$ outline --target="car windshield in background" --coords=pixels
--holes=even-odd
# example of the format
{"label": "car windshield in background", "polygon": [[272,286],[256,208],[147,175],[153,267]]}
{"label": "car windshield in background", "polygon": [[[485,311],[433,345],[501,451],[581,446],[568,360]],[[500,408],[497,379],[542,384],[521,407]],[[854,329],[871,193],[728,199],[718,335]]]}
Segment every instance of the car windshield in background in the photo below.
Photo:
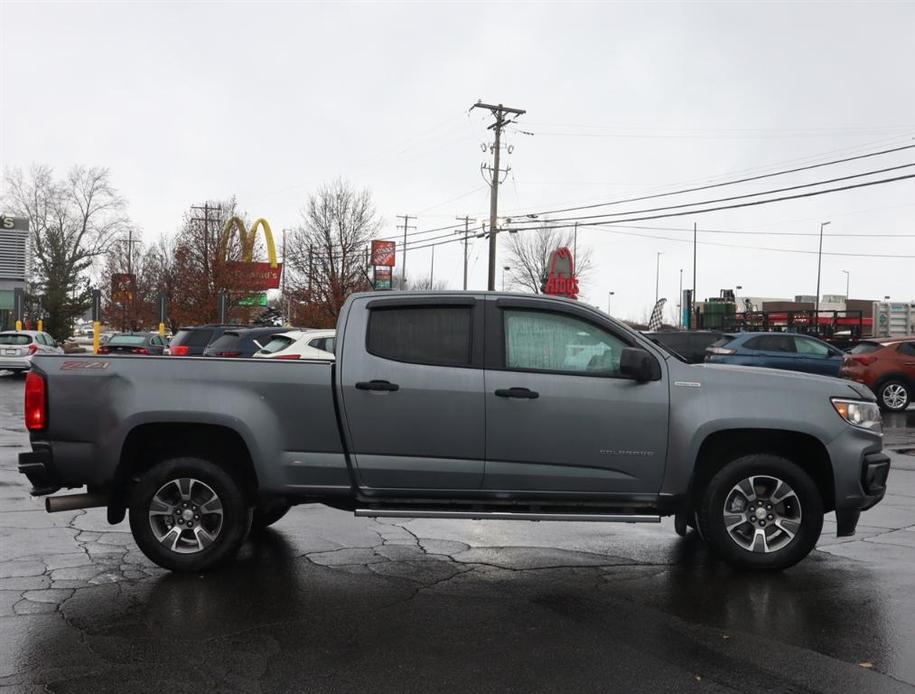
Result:
{"label": "car windshield in background", "polygon": [[267,344],[265,344],[262,350],[263,353],[272,354],[282,350],[290,346],[295,340],[287,336],[278,335],[273,337]]}
{"label": "car windshield in background", "polygon": [[146,341],[146,337],[141,335],[115,335],[106,343],[110,346],[127,346],[144,345]]}
{"label": "car windshield in background", "polygon": [[850,354],[865,354],[883,349],[883,345],[873,342],[861,342],[850,350],[849,351]]}
{"label": "car windshield in background", "polygon": [[0,334],[0,345],[27,345],[31,343],[32,339],[29,335],[14,333],[9,333],[5,334]]}

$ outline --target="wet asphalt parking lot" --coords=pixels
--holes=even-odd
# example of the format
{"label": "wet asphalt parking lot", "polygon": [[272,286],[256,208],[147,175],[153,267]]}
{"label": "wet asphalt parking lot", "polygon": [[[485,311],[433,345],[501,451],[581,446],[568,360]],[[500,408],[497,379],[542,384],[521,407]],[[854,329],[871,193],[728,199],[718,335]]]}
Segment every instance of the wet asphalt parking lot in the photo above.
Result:
{"label": "wet asphalt parking lot", "polygon": [[28,439],[21,420],[22,378],[0,376],[0,689],[12,692],[418,692],[441,691],[484,692],[915,692],[915,412],[885,417],[886,442],[894,460],[886,500],[862,516],[855,538],[836,539],[830,516],[817,551],[798,566],[775,576],[738,572],[711,558],[696,537],[678,538],[669,519],[658,525],[421,520],[370,520],[318,506],[299,506],[257,540],[247,542],[235,566],[207,575],[172,575],[152,565],[135,547],[125,523],[108,527],[102,508],[48,515],[15,468]]}

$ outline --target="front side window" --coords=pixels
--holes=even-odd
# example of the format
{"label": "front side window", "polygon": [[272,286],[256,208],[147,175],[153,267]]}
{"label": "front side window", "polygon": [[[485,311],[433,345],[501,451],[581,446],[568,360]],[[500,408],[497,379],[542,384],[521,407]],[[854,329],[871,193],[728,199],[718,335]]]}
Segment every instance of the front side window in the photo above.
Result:
{"label": "front side window", "polygon": [[582,375],[619,376],[620,355],[623,349],[629,345],[608,332],[588,322],[563,314],[535,311],[505,310],[503,314],[505,342],[505,366],[509,369],[560,372]]}
{"label": "front side window", "polygon": [[372,309],[370,315],[367,340],[367,351],[376,356],[397,361],[444,366],[471,366],[472,322],[472,306],[415,306]]}

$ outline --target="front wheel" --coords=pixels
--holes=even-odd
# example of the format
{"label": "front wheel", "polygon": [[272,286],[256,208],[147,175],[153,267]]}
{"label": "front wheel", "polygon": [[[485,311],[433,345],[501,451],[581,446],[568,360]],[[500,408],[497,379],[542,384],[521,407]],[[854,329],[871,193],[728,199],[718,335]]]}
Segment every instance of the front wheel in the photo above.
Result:
{"label": "front wheel", "polygon": [[821,494],[810,476],[796,464],[780,456],[768,454],[754,454],[738,458],[724,466],[706,486],[697,513],[702,535],[715,553],[730,563],[741,568],[761,570],[782,570],[799,562],[813,549],[821,533],[823,521],[823,503]]}
{"label": "front wheel", "polygon": [[911,398],[908,384],[900,380],[890,380],[880,385],[878,389],[878,401],[881,408],[885,410],[895,412],[904,411],[909,405]]}
{"label": "front wheel", "polygon": [[186,572],[205,571],[233,558],[242,544],[250,523],[251,513],[239,484],[224,470],[210,461],[189,456],[162,461],[145,473],[132,493],[129,508],[129,522],[134,539],[143,553],[158,566],[175,571]]}

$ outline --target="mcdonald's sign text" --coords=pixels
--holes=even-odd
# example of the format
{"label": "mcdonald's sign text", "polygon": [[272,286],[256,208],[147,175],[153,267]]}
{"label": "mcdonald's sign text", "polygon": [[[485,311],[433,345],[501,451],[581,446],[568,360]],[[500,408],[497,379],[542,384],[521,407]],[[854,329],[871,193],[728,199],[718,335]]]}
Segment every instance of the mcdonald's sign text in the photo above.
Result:
{"label": "mcdonald's sign text", "polygon": [[280,263],[273,265],[269,262],[249,262],[229,261],[225,265],[232,278],[232,287],[241,290],[252,291],[279,288],[284,264]]}

